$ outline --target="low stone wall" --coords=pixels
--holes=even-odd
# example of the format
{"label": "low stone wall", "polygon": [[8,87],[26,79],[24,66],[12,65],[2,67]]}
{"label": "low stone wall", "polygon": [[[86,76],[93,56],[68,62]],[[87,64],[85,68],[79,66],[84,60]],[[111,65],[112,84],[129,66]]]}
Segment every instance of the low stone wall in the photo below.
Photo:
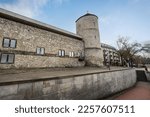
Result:
{"label": "low stone wall", "polygon": [[93,73],[82,75],[69,76],[49,79],[40,81],[32,81],[16,83],[5,85],[4,84],[0,86],[0,99],[51,99],[77,99],[81,100],[82,99],[99,99],[110,95],[117,92],[128,88],[133,86],[136,82],[136,73],[134,69],[130,69],[128,70],[124,70],[108,71],[96,73]]}
{"label": "low stone wall", "polygon": [[146,76],[148,81],[150,81],[150,72],[145,72]]}

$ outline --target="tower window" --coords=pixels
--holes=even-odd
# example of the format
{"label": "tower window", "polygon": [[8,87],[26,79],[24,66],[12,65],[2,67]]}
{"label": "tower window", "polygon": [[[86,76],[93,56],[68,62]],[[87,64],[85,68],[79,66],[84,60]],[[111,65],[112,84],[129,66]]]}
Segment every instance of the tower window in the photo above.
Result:
{"label": "tower window", "polygon": [[95,27],[95,22],[93,22],[93,23]]}
{"label": "tower window", "polygon": [[14,59],[15,55],[13,54],[1,54],[0,63],[5,64],[10,64],[14,63]]}
{"label": "tower window", "polygon": [[43,48],[37,47],[36,52],[36,53],[40,55],[44,55],[45,51],[45,49]]}
{"label": "tower window", "polygon": [[16,40],[14,39],[4,38],[3,41],[3,47],[8,48],[16,48]]}
{"label": "tower window", "polygon": [[58,56],[61,56],[59,57],[63,56],[62,57],[65,56],[65,51],[63,50],[59,50],[58,52]]}

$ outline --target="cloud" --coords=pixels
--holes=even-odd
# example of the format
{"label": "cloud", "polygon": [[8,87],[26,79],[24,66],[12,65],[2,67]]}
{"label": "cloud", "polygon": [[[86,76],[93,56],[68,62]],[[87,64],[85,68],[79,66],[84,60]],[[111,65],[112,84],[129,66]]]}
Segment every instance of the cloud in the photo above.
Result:
{"label": "cloud", "polygon": [[32,18],[38,16],[39,16],[42,11],[42,8],[49,3],[59,4],[59,5],[63,3],[64,1],[68,1],[66,0],[15,0],[14,2],[8,3],[9,2],[5,3],[0,3],[0,8],[3,8],[16,13]]}
{"label": "cloud", "polygon": [[128,0],[129,3],[134,4],[138,4],[142,2],[146,2],[150,0]]}
{"label": "cloud", "polygon": [[69,0],[50,0],[53,1],[57,4],[61,4]]}
{"label": "cloud", "polygon": [[132,2],[136,3],[142,1],[140,0],[132,0]]}

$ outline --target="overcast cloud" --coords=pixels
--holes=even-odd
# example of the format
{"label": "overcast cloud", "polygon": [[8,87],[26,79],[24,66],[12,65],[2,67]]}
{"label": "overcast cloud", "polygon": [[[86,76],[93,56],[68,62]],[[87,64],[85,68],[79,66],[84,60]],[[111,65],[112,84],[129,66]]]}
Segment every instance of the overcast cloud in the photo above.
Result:
{"label": "overcast cloud", "polygon": [[50,4],[55,4],[59,5],[63,3],[65,1],[69,1],[67,0],[15,0],[14,2],[8,3],[2,3],[0,4],[0,8],[2,8],[6,9],[10,11],[12,11],[19,14],[32,18],[33,18],[40,15],[42,12],[42,10],[41,10],[45,5],[49,3]]}

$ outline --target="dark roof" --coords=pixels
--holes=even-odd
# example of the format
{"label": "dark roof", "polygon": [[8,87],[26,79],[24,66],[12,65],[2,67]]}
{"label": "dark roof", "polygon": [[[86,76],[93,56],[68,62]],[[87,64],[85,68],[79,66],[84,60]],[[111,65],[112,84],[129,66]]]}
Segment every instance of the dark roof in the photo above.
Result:
{"label": "dark roof", "polygon": [[111,49],[116,50],[116,48],[112,46],[107,44],[101,43],[101,47]]}
{"label": "dark roof", "polygon": [[98,18],[99,17],[94,14],[88,13],[86,13],[86,14],[80,17],[76,20],[76,22],[83,17],[88,16],[94,16]]}
{"label": "dark roof", "polygon": [[82,37],[71,32],[58,28],[48,24],[43,23],[39,21],[26,17],[12,12],[4,9],[0,8],[0,17],[8,19],[14,21],[24,24],[32,26],[38,28],[42,29],[56,33],[57,33],[67,36],[71,37],[75,39],[82,40]]}
{"label": "dark roof", "polygon": [[145,43],[143,47],[148,48],[150,48],[150,43],[147,43],[146,45]]}

